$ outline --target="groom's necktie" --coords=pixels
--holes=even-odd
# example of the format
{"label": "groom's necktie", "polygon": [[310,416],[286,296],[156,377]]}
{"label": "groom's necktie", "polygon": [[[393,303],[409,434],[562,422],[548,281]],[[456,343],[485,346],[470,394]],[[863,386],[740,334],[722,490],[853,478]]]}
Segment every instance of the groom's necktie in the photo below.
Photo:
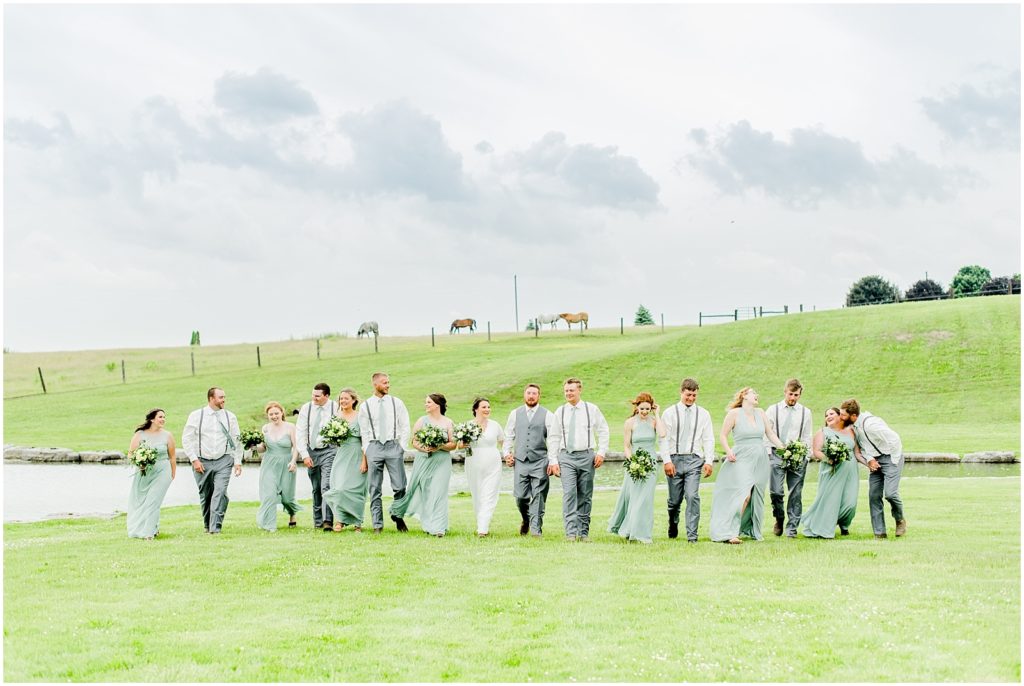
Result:
{"label": "groom's necktie", "polygon": [[[684,408],[684,417],[683,421],[682,436],[689,442],[686,444],[689,448],[689,453],[692,453],[693,448],[691,439],[692,421],[692,414],[693,408],[692,406]],[[679,450],[681,454],[687,454],[682,451],[682,446],[677,446],[677,450]]]}
{"label": "groom's necktie", "polygon": [[311,435],[312,437],[312,446],[316,446],[319,441],[319,434],[322,423],[322,415],[323,407],[312,404],[311,408],[316,411],[315,418],[312,425]]}
{"label": "groom's necktie", "polygon": [[576,407],[572,406],[571,411],[572,413],[568,429],[567,446],[569,451],[572,452],[576,450]]}
{"label": "groom's necktie", "polygon": [[782,425],[781,432],[778,437],[782,443],[786,443],[787,442],[785,438],[788,434],[792,419],[795,412],[795,407],[787,407],[786,412],[786,417]]}

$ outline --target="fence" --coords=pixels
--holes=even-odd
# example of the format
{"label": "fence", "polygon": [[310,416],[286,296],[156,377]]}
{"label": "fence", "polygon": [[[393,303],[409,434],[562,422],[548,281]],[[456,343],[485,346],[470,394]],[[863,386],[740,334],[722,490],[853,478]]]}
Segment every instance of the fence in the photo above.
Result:
{"label": "fence", "polygon": [[[717,314],[711,314],[700,311],[698,318],[698,327],[703,326],[703,321],[707,319],[714,319],[723,318],[738,321],[742,319],[747,319],[760,318],[768,315],[789,314],[789,305],[783,305],[781,310],[770,310],[760,306],[755,306],[735,308],[732,312]],[[799,303],[799,313],[804,312],[804,305]],[[812,309],[816,311],[816,305]]]}

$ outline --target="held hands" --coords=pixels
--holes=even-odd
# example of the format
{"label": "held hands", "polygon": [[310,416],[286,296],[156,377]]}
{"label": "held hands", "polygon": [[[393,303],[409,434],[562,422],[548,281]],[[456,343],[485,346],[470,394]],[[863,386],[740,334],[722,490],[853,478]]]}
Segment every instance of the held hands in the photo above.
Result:
{"label": "held hands", "polygon": [[505,459],[506,466],[510,467],[514,467],[514,455],[511,453],[505,455],[504,459]]}
{"label": "held hands", "polygon": [[729,462],[736,462],[736,457],[732,450],[727,450],[726,456],[726,460]]}
{"label": "held hands", "polygon": [[676,474],[676,470],[674,465],[671,461],[663,465],[664,469],[664,473],[665,473],[667,477],[674,477]]}
{"label": "held hands", "polygon": [[552,463],[548,465],[546,472],[550,476],[555,476],[560,478],[560,468],[558,463]]}
{"label": "held hands", "polygon": [[288,466],[288,471],[292,473],[296,473],[297,466],[295,461],[291,461]]}
{"label": "held hands", "polygon": [[712,464],[706,463],[702,467],[702,475],[704,478],[708,478],[712,475],[713,469]]}
{"label": "held hands", "polygon": [[594,458],[594,464],[595,468],[600,468],[604,461],[604,455],[596,454]]}
{"label": "held hands", "polygon": [[199,474],[203,474],[205,470],[204,469],[200,460],[196,459],[192,461],[192,466],[195,472]]}
{"label": "held hands", "polygon": [[867,463],[868,468],[872,472],[876,471],[881,468],[879,462],[875,459],[870,459]]}
{"label": "held hands", "polygon": [[308,456],[303,458],[303,463],[307,468],[311,468],[313,467],[313,463],[312,459]]}
{"label": "held hands", "polygon": [[368,462],[364,454],[360,462],[359,471],[364,474],[368,472]]}

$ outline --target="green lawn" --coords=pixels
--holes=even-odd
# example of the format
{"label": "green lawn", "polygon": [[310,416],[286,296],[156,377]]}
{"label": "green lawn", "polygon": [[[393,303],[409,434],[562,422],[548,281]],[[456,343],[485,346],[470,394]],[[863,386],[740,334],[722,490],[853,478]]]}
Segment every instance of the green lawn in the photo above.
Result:
{"label": "green lawn", "polygon": [[[410,532],[322,534],[307,527],[267,534],[255,528],[256,503],[232,503],[222,536],[204,536],[197,507],[165,509],[158,541],[127,540],[124,519],[62,521],[4,526],[4,678],[9,681],[956,681],[1020,681],[1020,478],[916,478],[906,478],[901,486],[911,530],[906,538],[877,541],[871,537],[864,484],[851,538],[829,541],[776,539],[734,547],[705,541],[713,489],[704,488],[702,542],[692,546],[665,538],[664,486],[658,491],[654,545],[627,544],[603,531],[617,493],[598,492],[591,543],[563,542],[558,492],[549,500],[546,537],[537,541],[515,535],[518,520],[510,497],[502,495],[491,539],[476,539],[469,497],[451,498],[452,534],[441,540]],[[817,484],[806,485],[805,503],[812,501]]]}
{"label": "green lawn", "polygon": [[[477,394],[489,395],[499,419],[521,401],[521,387],[530,380],[543,385],[542,402],[552,409],[562,401],[561,382],[571,374],[584,379],[584,397],[601,405],[612,427],[612,449],[621,450],[622,422],[637,391],[650,390],[664,407],[677,400],[682,377],[695,376],[701,384],[699,403],[708,408],[719,425],[727,402],[745,384],[758,388],[765,406],[779,399],[785,379],[797,375],[805,384],[804,400],[820,422],[825,408],[853,395],[901,434],[907,452],[1017,450],[1020,444],[1020,296],[998,296],[950,301],[913,303],[795,314],[702,327],[643,328],[592,330],[583,336],[565,331],[498,335],[489,343],[485,333],[438,336],[435,349],[428,338],[380,338],[380,354],[373,353],[372,341],[343,338],[325,339],[317,362],[314,340],[261,344],[262,368],[256,368],[255,344],[196,349],[197,376],[191,376],[188,348],[56,353],[10,353],[4,355],[4,443],[81,449],[125,449],[133,428],[147,410],[157,405],[168,412],[168,429],[179,435],[188,412],[202,405],[209,385],[224,386],[230,407],[245,423],[258,424],[265,402],[274,398],[290,409],[307,400],[313,384],[324,379],[336,389],[349,384],[364,394],[370,391],[369,375],[378,368],[392,373],[392,392],[406,401],[413,419],[421,413],[421,400],[428,392],[443,392],[449,399],[449,415],[458,420],[469,418],[469,405]],[[37,366],[48,375],[49,395],[38,394]],[[126,359],[129,383],[120,384],[120,359]]]}

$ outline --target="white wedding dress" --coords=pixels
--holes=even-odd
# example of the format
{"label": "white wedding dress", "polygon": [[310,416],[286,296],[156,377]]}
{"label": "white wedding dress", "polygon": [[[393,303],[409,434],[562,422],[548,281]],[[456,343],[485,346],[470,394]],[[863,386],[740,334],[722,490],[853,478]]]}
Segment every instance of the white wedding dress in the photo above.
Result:
{"label": "white wedding dress", "polygon": [[489,526],[497,505],[502,468],[502,459],[497,444],[504,441],[504,433],[499,423],[493,420],[488,420],[487,427],[477,441],[471,443],[472,456],[466,456],[465,469],[471,493],[477,524],[477,533],[489,534]]}

